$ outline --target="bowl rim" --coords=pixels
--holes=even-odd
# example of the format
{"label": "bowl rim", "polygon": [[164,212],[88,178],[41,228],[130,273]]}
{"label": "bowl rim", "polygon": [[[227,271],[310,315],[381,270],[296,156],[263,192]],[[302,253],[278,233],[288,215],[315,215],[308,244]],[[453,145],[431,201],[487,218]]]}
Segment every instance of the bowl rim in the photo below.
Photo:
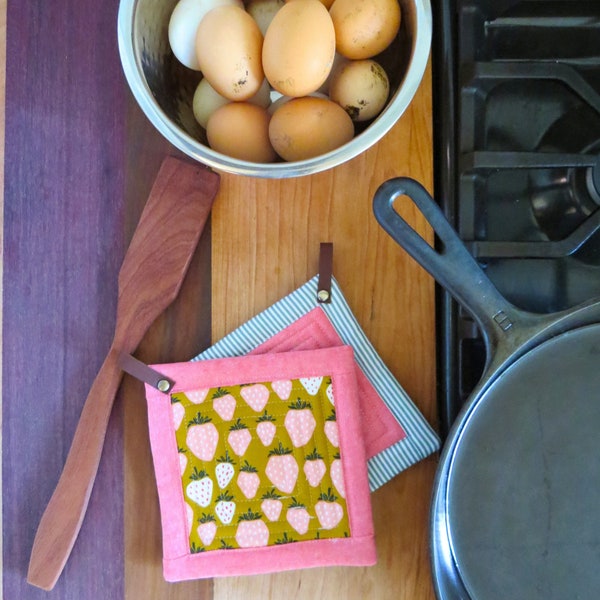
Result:
{"label": "bowl rim", "polygon": [[[145,115],[158,131],[174,146],[188,156],[203,164],[222,171],[240,175],[267,178],[288,178],[318,173],[338,166],[354,158],[378,142],[394,125],[411,103],[421,83],[429,58],[432,36],[432,14],[430,0],[413,0],[416,35],[412,46],[410,63],[398,89],[384,110],[368,127],[349,142],[329,152],[310,159],[290,162],[258,163],[236,159],[220,153],[201,143],[171,121],[157,103],[147,83],[140,65],[135,61],[133,23],[138,0],[120,0],[117,23],[118,48],[123,70],[132,94]],[[391,112],[398,116],[393,119],[382,118]]]}

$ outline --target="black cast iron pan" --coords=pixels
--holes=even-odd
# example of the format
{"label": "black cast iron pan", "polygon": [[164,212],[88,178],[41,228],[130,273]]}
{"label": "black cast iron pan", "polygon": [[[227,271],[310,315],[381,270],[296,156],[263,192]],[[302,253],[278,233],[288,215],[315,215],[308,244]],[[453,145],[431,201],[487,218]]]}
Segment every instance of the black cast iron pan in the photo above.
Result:
{"label": "black cast iron pan", "polygon": [[[437,597],[444,600],[536,600],[595,599],[600,597],[600,344],[600,302],[591,302],[570,310],[545,316],[519,310],[500,294],[473,259],[426,190],[414,180],[399,177],[382,184],[374,198],[374,214],[383,228],[474,316],[482,332],[488,352],[485,372],[451,429],[442,452],[434,486],[431,515],[431,548],[433,575]],[[433,249],[406,223],[393,206],[404,196],[410,197],[430,223],[439,239],[441,251]]]}

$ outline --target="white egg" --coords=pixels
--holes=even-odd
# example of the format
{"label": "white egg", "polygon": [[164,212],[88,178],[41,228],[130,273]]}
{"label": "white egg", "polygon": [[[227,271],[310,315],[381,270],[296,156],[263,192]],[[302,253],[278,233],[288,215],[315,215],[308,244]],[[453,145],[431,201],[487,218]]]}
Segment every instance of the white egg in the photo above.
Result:
{"label": "white egg", "polygon": [[196,33],[199,23],[206,14],[215,7],[227,5],[236,5],[243,8],[243,0],[179,0],[170,17],[168,32],[169,43],[176,58],[187,67],[194,70],[201,70],[196,56]]}

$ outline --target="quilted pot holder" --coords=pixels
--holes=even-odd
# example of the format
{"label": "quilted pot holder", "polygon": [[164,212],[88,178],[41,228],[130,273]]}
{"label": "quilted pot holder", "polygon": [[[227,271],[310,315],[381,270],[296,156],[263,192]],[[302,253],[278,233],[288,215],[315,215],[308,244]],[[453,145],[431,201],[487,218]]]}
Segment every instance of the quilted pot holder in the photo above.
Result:
{"label": "quilted pot holder", "polygon": [[372,492],[405,469],[439,449],[441,441],[383,362],[359,325],[335,279],[331,278],[331,301],[327,303],[316,303],[319,276],[315,276],[305,284],[223,338],[210,348],[196,356],[193,361],[237,356],[305,350],[350,345],[354,351],[362,430],[368,462],[368,480]]}
{"label": "quilted pot holder", "polygon": [[353,350],[348,344],[330,348],[263,354],[152,366],[175,383],[168,394],[146,385],[150,438],[161,511],[164,577],[169,581],[222,576],[243,575],[327,565],[372,565],[376,560],[368,478]]}

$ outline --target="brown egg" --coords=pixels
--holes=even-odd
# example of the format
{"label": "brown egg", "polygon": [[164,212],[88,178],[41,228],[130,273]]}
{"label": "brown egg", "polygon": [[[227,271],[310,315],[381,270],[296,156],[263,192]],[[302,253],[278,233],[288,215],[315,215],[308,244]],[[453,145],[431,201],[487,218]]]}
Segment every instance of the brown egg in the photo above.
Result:
{"label": "brown egg", "polygon": [[215,150],[231,157],[252,162],[266,163],[275,161],[277,157],[269,139],[269,126],[270,116],[265,108],[245,102],[232,102],[219,108],[210,116],[207,126],[207,136],[210,147]]}
{"label": "brown egg", "polygon": [[262,84],[264,77],[261,60],[262,43],[263,39],[259,27],[252,17],[244,9],[234,5],[215,7],[206,14],[200,23],[196,36],[196,49],[199,66],[204,76],[215,90],[228,99],[236,101],[246,100],[256,93]]}
{"label": "brown egg", "polygon": [[264,72],[272,87],[283,95],[295,97],[304,96],[317,90],[326,80],[332,67],[335,51],[335,33],[331,18],[327,10],[319,0],[293,0],[280,8],[273,18],[265,35],[262,54]]}
{"label": "brown egg", "polygon": [[401,11],[398,0],[335,0],[330,9],[330,14],[334,25],[338,52],[348,58],[353,59],[363,59],[372,57],[383,51],[391,44],[399,30],[401,19]]}
{"label": "brown egg", "polygon": [[348,61],[338,66],[331,77],[329,92],[331,100],[341,105],[355,122],[370,120],[378,115],[385,105],[389,94],[389,80],[384,68],[371,58],[366,60]]}
{"label": "brown egg", "polygon": [[[273,148],[285,161],[296,161],[312,158],[333,150],[350,141],[354,135],[354,128],[352,120],[344,110],[337,104],[327,99],[315,97],[303,97],[290,100],[281,105],[274,113],[269,124],[269,135]],[[292,0],[296,2],[301,0]]]}

